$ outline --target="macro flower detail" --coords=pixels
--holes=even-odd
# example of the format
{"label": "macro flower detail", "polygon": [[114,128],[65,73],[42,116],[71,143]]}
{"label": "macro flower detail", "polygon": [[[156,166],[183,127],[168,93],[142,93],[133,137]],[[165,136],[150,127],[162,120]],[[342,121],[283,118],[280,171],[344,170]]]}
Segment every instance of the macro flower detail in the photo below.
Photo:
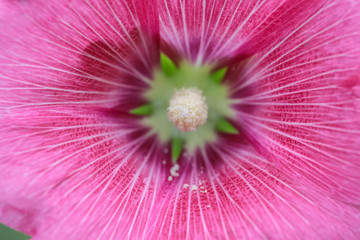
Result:
{"label": "macro flower detail", "polygon": [[202,91],[196,88],[190,88],[186,89],[182,88],[182,89],[175,91],[174,96],[170,99],[170,103],[168,109],[168,116],[169,120],[175,124],[181,131],[194,131],[199,126],[205,123],[208,115],[207,110],[208,108],[205,102],[205,99],[202,95]]}
{"label": "macro flower detail", "polygon": [[360,239],[360,209],[360,2],[352,0],[249,0],[245,1],[191,0],[63,0],[5,0],[0,2],[0,180],[0,222],[29,235],[34,239],[330,239]]}

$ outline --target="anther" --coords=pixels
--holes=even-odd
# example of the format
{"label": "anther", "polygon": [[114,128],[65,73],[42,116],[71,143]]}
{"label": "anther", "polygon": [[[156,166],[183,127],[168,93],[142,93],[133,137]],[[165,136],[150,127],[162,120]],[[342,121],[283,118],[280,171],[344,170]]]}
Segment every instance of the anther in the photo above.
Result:
{"label": "anther", "polygon": [[168,109],[168,119],[175,124],[180,131],[193,131],[206,122],[208,115],[208,107],[205,101],[206,99],[202,95],[202,91],[197,88],[193,87],[194,88],[182,88],[181,90],[177,90],[171,99]]}

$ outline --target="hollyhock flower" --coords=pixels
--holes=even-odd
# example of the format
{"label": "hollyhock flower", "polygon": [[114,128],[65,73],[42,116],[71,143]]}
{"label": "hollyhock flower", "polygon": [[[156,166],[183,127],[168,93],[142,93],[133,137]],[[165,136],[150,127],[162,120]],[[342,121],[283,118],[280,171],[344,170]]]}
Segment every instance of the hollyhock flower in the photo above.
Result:
{"label": "hollyhock flower", "polygon": [[0,221],[37,239],[346,239],[360,239],[360,161],[360,2],[356,0],[249,0],[245,1],[189,0],[63,0],[3,0],[0,4],[0,137]]}

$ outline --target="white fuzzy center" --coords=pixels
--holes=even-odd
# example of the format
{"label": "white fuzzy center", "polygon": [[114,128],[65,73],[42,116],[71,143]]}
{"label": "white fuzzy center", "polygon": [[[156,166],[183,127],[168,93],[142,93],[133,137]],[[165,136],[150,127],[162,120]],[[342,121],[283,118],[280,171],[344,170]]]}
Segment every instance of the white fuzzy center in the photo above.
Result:
{"label": "white fuzzy center", "polygon": [[195,87],[191,88],[182,88],[181,90],[177,90],[171,99],[168,109],[168,119],[177,126],[179,130],[183,132],[188,131],[194,131],[198,127],[206,122],[208,115],[208,107],[205,102],[206,98],[202,96],[202,91]]}

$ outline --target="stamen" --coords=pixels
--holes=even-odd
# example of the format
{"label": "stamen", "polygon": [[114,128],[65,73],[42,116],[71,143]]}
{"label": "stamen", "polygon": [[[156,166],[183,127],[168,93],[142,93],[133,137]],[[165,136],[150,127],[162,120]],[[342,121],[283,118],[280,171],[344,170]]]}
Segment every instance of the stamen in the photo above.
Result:
{"label": "stamen", "polygon": [[206,122],[208,115],[208,107],[205,101],[205,97],[202,96],[202,91],[195,87],[191,88],[182,88],[181,90],[177,90],[173,96],[170,101],[170,105],[168,108],[168,119],[176,125],[178,129],[184,132],[187,131],[193,131]]}

